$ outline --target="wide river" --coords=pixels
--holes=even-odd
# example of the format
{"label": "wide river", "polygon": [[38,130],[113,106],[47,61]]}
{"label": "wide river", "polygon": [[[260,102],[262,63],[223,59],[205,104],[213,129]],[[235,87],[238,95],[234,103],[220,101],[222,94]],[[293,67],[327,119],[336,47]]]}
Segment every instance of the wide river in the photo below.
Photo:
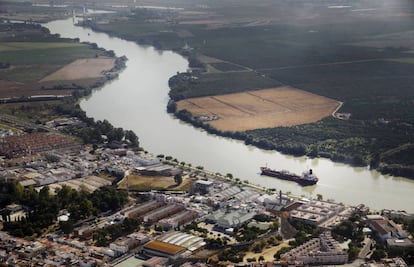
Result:
{"label": "wide river", "polygon": [[[355,168],[325,159],[287,156],[277,152],[261,150],[238,141],[209,134],[202,130],[195,128],[176,119],[165,111],[168,100],[168,79],[178,72],[186,71],[188,64],[185,58],[171,51],[159,51],[151,47],[139,45],[133,42],[111,37],[103,33],[96,33],[88,29],[74,26],[71,19],[45,23],[52,33],[58,33],[63,37],[78,38],[82,41],[93,42],[108,50],[113,50],[117,56],[125,55],[128,59],[126,69],[120,73],[119,78],[108,83],[102,88],[93,92],[91,96],[81,101],[80,105],[90,116],[98,120],[106,119],[115,126],[135,131],[139,137],[141,145],[151,153],[168,155],[196,166],[201,166],[213,172],[230,173],[242,180],[247,180],[251,183],[306,197],[315,197],[320,193],[325,198],[353,205],[363,203],[376,210],[386,208],[404,210],[414,213],[414,180],[397,177],[386,176],[366,168]],[[267,164],[271,168],[288,170],[298,174],[311,167],[320,179],[316,186],[302,187],[293,182],[286,181],[259,175],[259,167]]]}

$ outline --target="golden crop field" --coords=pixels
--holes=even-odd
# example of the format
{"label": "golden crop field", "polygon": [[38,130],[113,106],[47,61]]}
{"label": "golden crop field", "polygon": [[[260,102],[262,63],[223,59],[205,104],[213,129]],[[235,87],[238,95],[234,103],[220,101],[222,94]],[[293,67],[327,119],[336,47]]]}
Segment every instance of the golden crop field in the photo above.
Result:
{"label": "golden crop field", "polygon": [[270,128],[282,126],[290,126],[304,124],[314,122],[331,115],[341,103],[335,100],[290,87],[278,87],[268,89],[258,90],[239,93],[187,99],[177,102],[177,109],[180,110],[186,109],[197,117],[216,128],[222,131],[243,131],[264,128]]}

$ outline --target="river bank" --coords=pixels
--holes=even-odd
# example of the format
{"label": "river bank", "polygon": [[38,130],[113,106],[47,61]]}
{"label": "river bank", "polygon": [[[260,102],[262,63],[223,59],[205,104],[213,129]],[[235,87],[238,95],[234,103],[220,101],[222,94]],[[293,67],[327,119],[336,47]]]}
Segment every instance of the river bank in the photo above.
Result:
{"label": "river bank", "polygon": [[[187,123],[183,123],[165,111],[168,101],[168,79],[178,72],[185,72],[188,67],[188,61],[171,51],[160,51],[152,47],[143,46],[101,33],[97,33],[87,29],[74,26],[70,20],[49,23],[48,28],[53,32],[66,36],[76,37],[113,51],[118,55],[127,55],[126,68],[120,73],[118,78],[111,81],[102,88],[94,91],[91,96],[80,101],[80,105],[87,115],[97,120],[107,120],[116,127],[133,130],[140,137],[140,145],[153,154],[170,155],[184,162],[190,163],[194,166],[204,166],[205,169],[215,173],[231,173],[234,177],[253,185],[280,190],[304,197],[314,197],[319,193],[326,198],[352,205],[363,203],[377,210],[385,208],[411,211],[410,196],[414,188],[414,182],[400,177],[385,176],[366,168],[352,167],[321,158],[292,157],[272,151],[258,149],[243,142],[213,135],[195,128]],[[273,169],[286,169],[297,174],[310,167],[314,170],[319,179],[318,185],[304,188],[290,182],[268,177],[260,176],[260,167],[266,164]],[[397,201],[395,195],[401,196]]]}
{"label": "river bank", "polygon": [[167,107],[167,111],[173,114],[177,118],[197,128],[201,128],[211,134],[242,141],[247,145],[252,145],[258,148],[271,151],[275,150],[284,154],[297,157],[306,156],[310,158],[317,158],[322,157],[331,160],[335,162],[347,164],[354,167],[367,167],[373,170],[377,170],[382,174],[405,177],[410,179],[414,179],[414,168],[408,166],[402,166],[397,164],[391,165],[379,164],[381,163],[372,161],[370,162],[376,165],[365,165],[361,159],[349,158],[339,155],[332,156],[332,155],[325,153],[318,154],[313,151],[299,142],[296,144],[285,147],[281,146],[278,150],[274,144],[270,143],[263,139],[257,140],[246,132],[240,132],[222,131],[217,129],[193,116],[191,113],[186,110],[177,111],[176,106],[174,101],[170,101]]}
{"label": "river bank", "polygon": [[[414,141],[414,137],[409,134],[414,126],[408,114],[406,100],[410,95],[410,88],[405,89],[405,83],[391,75],[379,81],[376,77],[382,73],[391,73],[392,68],[405,77],[412,65],[383,63],[396,58],[407,57],[396,50],[385,50],[379,53],[377,49],[370,49],[360,46],[348,46],[340,36],[334,35],[336,46],[326,48],[323,43],[303,32],[303,26],[298,27],[287,24],[261,25],[250,27],[232,23],[230,15],[228,23],[214,29],[208,21],[200,26],[179,22],[185,21],[179,11],[173,19],[174,24],[162,19],[154,23],[153,19],[169,15],[160,11],[136,10],[126,14],[121,14],[122,20],[117,17],[103,19],[103,23],[99,23],[99,18],[93,21],[89,21],[84,25],[96,31],[102,32],[141,44],[150,45],[161,51],[171,50],[177,52],[188,60],[196,81],[175,79],[188,71],[186,70],[176,73],[170,79],[177,83],[170,83],[169,96],[175,101],[185,98],[204,96],[211,96],[286,85],[343,102],[341,112],[348,114],[347,120],[329,118],[313,123],[290,127],[264,128],[237,133],[217,131],[208,125],[201,127],[210,133],[241,140],[247,144],[271,151],[275,150],[288,155],[303,156],[314,158],[324,158],[358,167],[368,167],[390,175],[414,178],[414,163],[410,158],[414,150],[411,145]],[[398,83],[402,83],[395,104],[387,102],[390,87],[394,88]],[[373,34],[373,25],[360,18],[363,22],[365,34],[352,37],[363,39]],[[306,48],[326,51],[323,55],[315,52],[305,58],[300,57],[302,46]],[[286,46],[274,40],[274,36],[280,36],[298,45]],[[357,76],[353,70],[363,66],[364,70],[372,68],[373,72],[361,72]],[[361,84],[351,82],[356,75],[355,80],[368,81]],[[193,125],[197,126],[200,122],[188,120]],[[342,14],[344,20],[350,20],[349,16]],[[335,51],[340,48],[344,50],[338,55]],[[295,36],[292,41],[285,34]],[[333,31],[340,30],[340,23]],[[317,27],[321,27],[321,31],[326,29],[317,23]],[[110,23],[104,23],[107,19]]]}

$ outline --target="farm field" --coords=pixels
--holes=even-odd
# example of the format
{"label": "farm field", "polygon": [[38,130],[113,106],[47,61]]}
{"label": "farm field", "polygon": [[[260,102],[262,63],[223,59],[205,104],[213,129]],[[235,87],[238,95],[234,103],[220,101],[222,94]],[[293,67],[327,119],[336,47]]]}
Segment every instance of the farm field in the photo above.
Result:
{"label": "farm field", "polygon": [[42,79],[40,82],[51,81],[62,81],[95,78],[104,77],[104,71],[112,69],[114,67],[115,59],[113,58],[90,58],[88,59],[79,59],[67,65],[55,72]]}
{"label": "farm field", "polygon": [[[100,73],[104,70],[109,70],[113,68],[115,60],[105,57],[105,51],[97,49],[88,44],[79,43],[69,39],[63,39],[47,34],[44,29],[37,25],[27,24],[22,25],[10,24],[5,24],[0,30],[0,98],[17,98],[38,95],[71,95],[74,89],[93,84],[104,76]],[[70,79],[71,83],[66,85],[61,81],[69,81]],[[72,86],[75,82],[77,87]],[[65,67],[68,63],[70,67]],[[12,39],[16,41],[9,41]]]}
{"label": "farm field", "polygon": [[278,87],[274,88],[230,94],[196,98],[185,99],[177,102],[177,111],[186,109],[195,117],[199,117],[215,128],[221,131],[243,131],[257,129],[299,125],[318,121],[325,117],[330,116],[340,104],[338,101],[290,87]]}
{"label": "farm field", "polygon": [[58,48],[77,47],[81,47],[85,45],[83,44],[78,43],[58,42],[47,42],[49,43],[41,42],[6,42],[0,44],[0,52],[7,51],[31,50],[35,49],[39,49],[46,50],[54,48]]}

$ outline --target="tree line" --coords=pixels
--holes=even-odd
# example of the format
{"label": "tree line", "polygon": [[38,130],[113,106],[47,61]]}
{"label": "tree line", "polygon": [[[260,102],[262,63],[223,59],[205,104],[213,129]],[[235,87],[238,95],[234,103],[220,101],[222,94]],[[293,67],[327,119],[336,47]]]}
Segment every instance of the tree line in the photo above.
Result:
{"label": "tree line", "polygon": [[9,231],[12,235],[20,237],[31,236],[35,234],[41,235],[44,229],[50,226],[56,222],[59,211],[65,210],[70,214],[69,219],[69,226],[71,226],[79,220],[88,218],[110,210],[114,211],[122,208],[127,202],[127,193],[124,191],[119,191],[111,187],[103,187],[91,193],[83,189],[77,191],[65,185],[60,188],[56,189],[55,194],[51,194],[48,186],[44,186],[39,192],[32,188],[23,188],[19,183],[13,182],[0,184],[0,208],[3,209],[8,205],[14,203],[22,205],[27,208],[27,216],[15,222],[4,222],[4,230]]}
{"label": "tree line", "polygon": [[70,103],[67,105],[56,105],[54,108],[57,113],[63,115],[68,115],[77,118],[86,124],[86,127],[77,128],[73,128],[69,129],[68,133],[77,136],[86,144],[102,144],[106,141],[109,143],[116,141],[118,142],[127,141],[132,148],[139,148],[139,140],[137,135],[131,130],[125,130],[120,127],[115,127],[110,123],[106,120],[100,121],[101,120],[96,121],[92,118],[87,117],[86,113],[76,104]]}

